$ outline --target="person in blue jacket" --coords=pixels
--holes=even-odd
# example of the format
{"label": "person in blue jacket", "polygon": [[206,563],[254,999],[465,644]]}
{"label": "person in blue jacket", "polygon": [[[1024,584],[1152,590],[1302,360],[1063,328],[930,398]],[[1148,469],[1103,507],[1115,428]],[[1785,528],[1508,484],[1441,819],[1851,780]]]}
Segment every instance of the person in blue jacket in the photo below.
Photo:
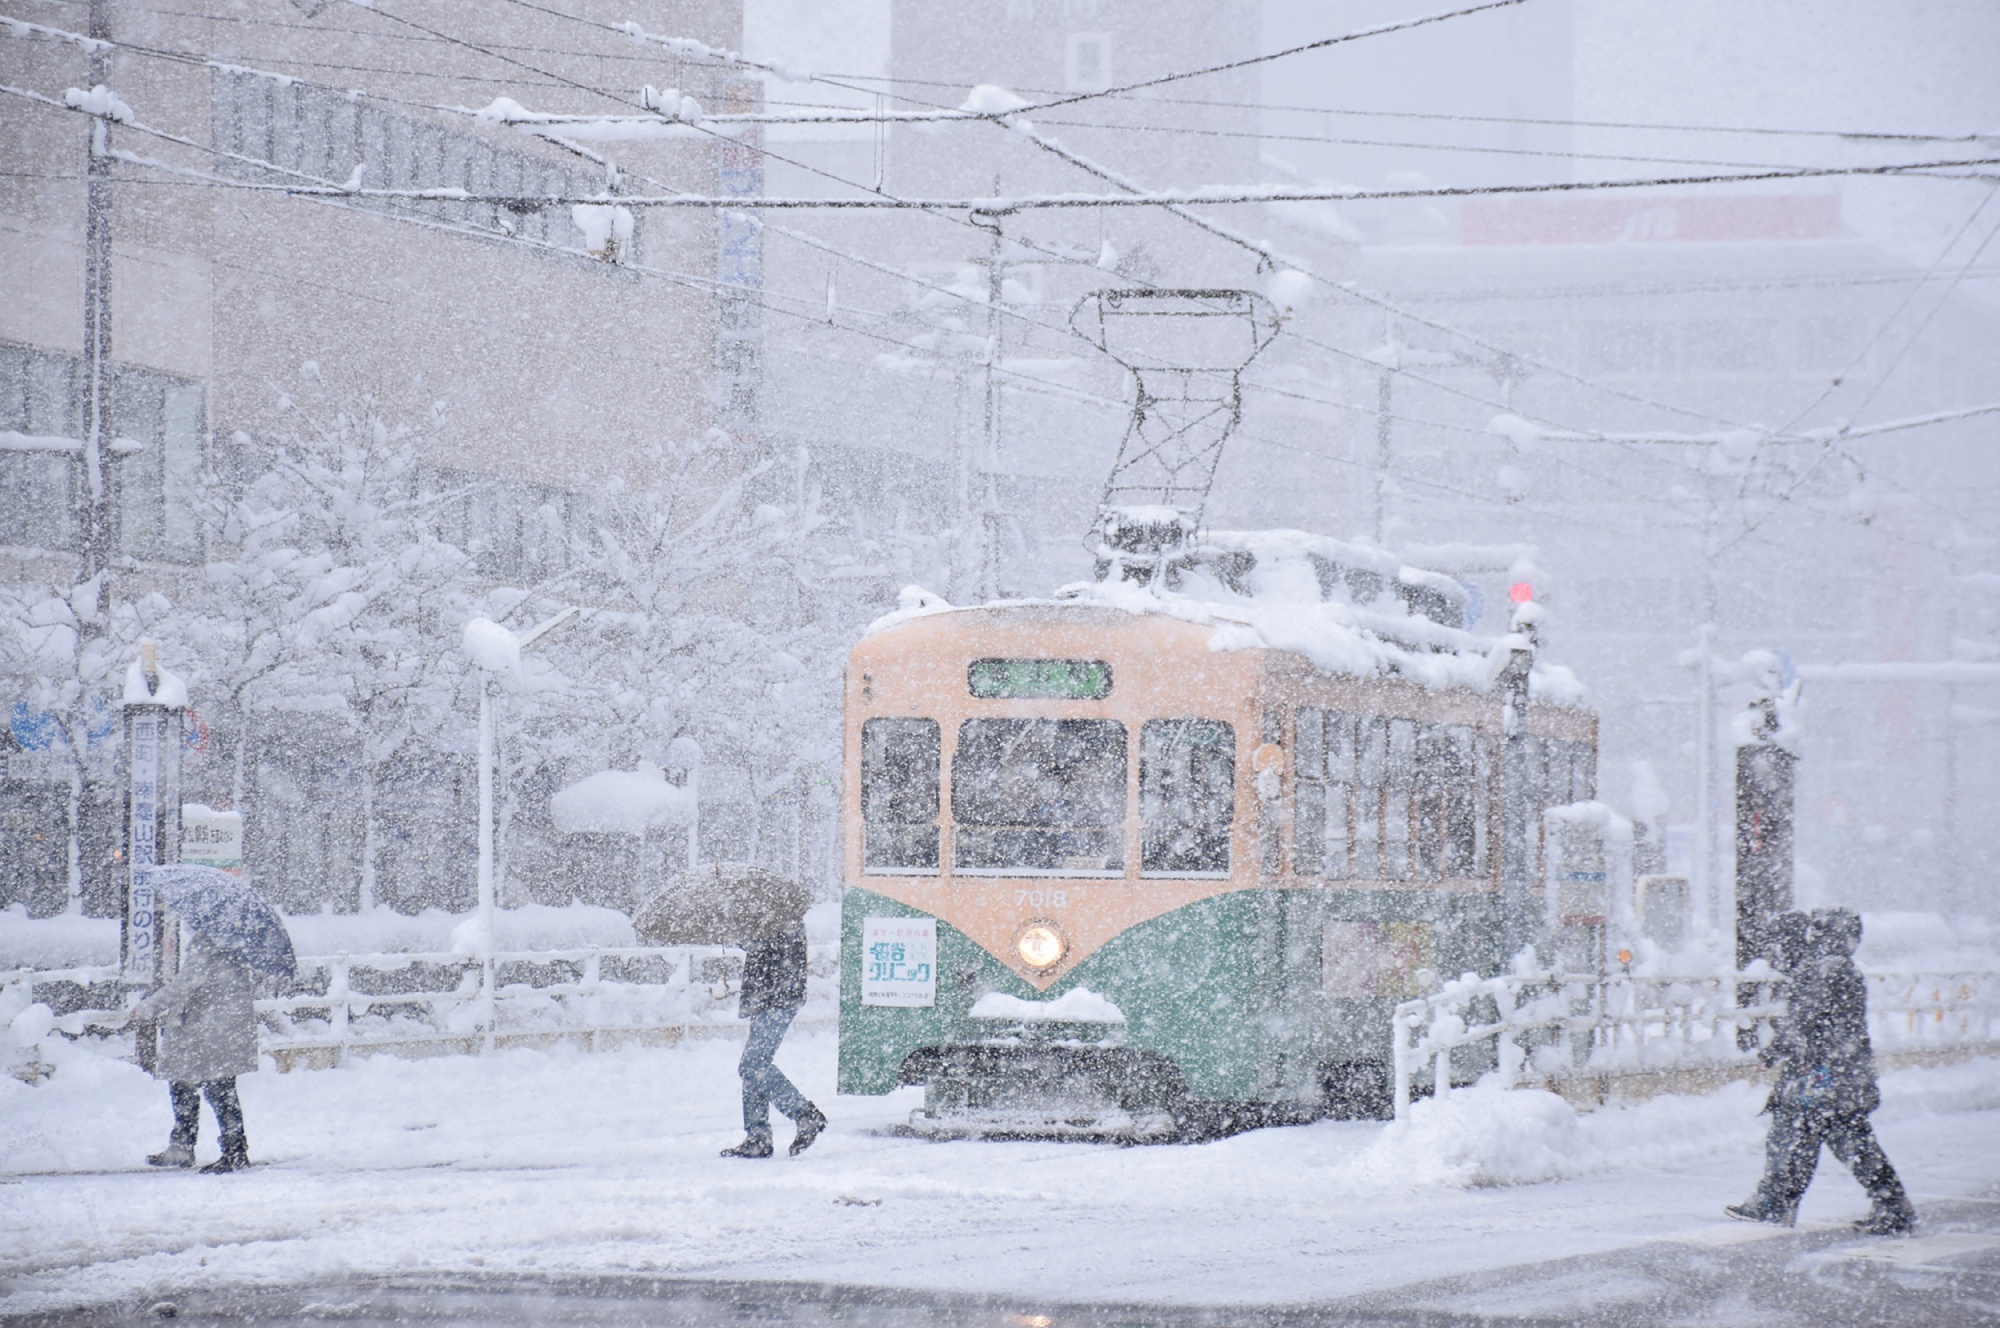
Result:
{"label": "person in blue jacket", "polygon": [[826,1116],[798,1090],[772,1060],[777,1049],[806,996],[807,944],[803,923],[774,936],[745,943],[746,961],[738,1014],[751,1022],[740,1064],[745,1141],[722,1152],[724,1157],[767,1158],[775,1153],[769,1110],[773,1107],[793,1121],[797,1129],[788,1153],[795,1157],[812,1144],[827,1124]]}
{"label": "person in blue jacket", "polygon": [[1766,1109],[1771,1116],[1765,1173],[1751,1199],[1724,1210],[1741,1220],[1793,1225],[1800,1199],[1814,1176],[1822,1143],[1850,1169],[1871,1199],[1871,1212],[1854,1226],[1870,1234],[1897,1235],[1913,1230],[1917,1213],[1868,1120],[1881,1101],[1867,1028],[1865,981],[1853,958],[1862,936],[1861,918],[1849,909],[1822,909],[1809,914],[1789,913],[1777,919],[1775,965],[1786,977],[1787,1009],[1762,1060],[1778,1072]]}

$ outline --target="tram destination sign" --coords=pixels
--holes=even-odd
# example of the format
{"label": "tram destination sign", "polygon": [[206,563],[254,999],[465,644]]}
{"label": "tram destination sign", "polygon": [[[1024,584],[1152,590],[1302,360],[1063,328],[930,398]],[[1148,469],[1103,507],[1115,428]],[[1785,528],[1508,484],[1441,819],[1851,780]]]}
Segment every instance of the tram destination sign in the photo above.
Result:
{"label": "tram destination sign", "polygon": [[1095,700],[1107,697],[1112,687],[1112,670],[1108,661],[1080,659],[1026,659],[986,658],[973,660],[967,673],[972,697],[984,699],[1056,699]]}

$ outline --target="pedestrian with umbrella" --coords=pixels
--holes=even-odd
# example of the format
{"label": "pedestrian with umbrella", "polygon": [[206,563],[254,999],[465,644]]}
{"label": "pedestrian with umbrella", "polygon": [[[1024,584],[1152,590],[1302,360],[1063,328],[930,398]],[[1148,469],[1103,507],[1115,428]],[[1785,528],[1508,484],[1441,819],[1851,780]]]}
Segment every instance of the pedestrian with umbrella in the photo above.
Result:
{"label": "pedestrian with umbrella", "polygon": [[157,1024],[159,1041],[151,1072],[169,1084],[174,1120],[168,1148],[147,1158],[152,1166],[186,1168],[194,1164],[201,1097],[206,1096],[221,1133],[221,1157],[201,1170],[210,1173],[234,1172],[250,1165],[236,1077],[258,1069],[255,997],[260,976],[289,978],[296,974],[296,960],[289,936],[278,913],[242,879],[211,867],[179,865],[145,869],[160,904],[186,927],[187,942],[179,971],[137,1003],[133,1016]]}
{"label": "pedestrian with umbrella", "polygon": [[754,866],[716,865],[687,872],[673,879],[635,917],[635,932],[651,945],[737,945],[747,955],[737,1013],[750,1024],[739,1066],[745,1140],[721,1153],[723,1157],[759,1159],[775,1155],[770,1113],[773,1108],[793,1121],[797,1130],[787,1152],[795,1157],[812,1145],[826,1126],[827,1118],[774,1063],[775,1052],[807,997],[808,949],[803,919],[812,897],[804,883]]}

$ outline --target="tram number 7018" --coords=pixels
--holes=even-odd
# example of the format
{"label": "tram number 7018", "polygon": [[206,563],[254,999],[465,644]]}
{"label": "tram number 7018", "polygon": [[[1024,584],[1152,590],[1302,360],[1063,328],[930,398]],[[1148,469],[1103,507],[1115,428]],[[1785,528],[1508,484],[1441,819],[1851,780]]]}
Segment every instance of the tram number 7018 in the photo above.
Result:
{"label": "tram number 7018", "polygon": [[1060,889],[1042,888],[1016,888],[1017,906],[1027,906],[1037,908],[1060,908],[1066,906],[1066,891]]}

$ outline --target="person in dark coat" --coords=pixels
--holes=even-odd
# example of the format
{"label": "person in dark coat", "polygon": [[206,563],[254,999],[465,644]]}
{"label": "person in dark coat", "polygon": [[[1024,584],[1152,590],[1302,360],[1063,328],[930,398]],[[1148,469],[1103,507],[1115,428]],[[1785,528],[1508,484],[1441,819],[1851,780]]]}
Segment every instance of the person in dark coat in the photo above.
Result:
{"label": "person in dark coat", "polygon": [[1871,1199],[1871,1212],[1855,1226],[1870,1234],[1901,1234],[1913,1229],[1917,1213],[1867,1119],[1881,1103],[1866,1020],[1866,986],[1853,957],[1861,938],[1861,919],[1849,909],[1826,909],[1808,915],[1791,912],[1778,920],[1775,965],[1787,977],[1787,1011],[1762,1059],[1778,1073],[1765,1110],[1772,1116],[1765,1173],[1751,1199],[1724,1211],[1742,1220],[1792,1225],[1800,1199],[1815,1173],[1822,1143],[1851,1170]]}
{"label": "person in dark coat", "polygon": [[724,1157],[769,1158],[774,1151],[769,1111],[773,1107],[796,1123],[796,1133],[788,1152],[795,1157],[813,1143],[827,1123],[826,1118],[772,1062],[784,1034],[806,999],[807,943],[802,923],[777,935],[745,943],[746,961],[738,1014],[751,1022],[740,1064],[745,1141],[722,1152]]}
{"label": "person in dark coat", "polygon": [[259,1069],[254,1004],[257,979],[249,969],[195,934],[191,936],[179,972],[140,1001],[132,1012],[136,1018],[157,1023],[159,1040],[152,1073],[169,1084],[174,1123],[167,1149],[146,1159],[152,1166],[185,1168],[193,1165],[201,1096],[206,1095],[220,1130],[222,1157],[201,1169],[209,1173],[234,1171],[250,1166],[236,1077]]}

